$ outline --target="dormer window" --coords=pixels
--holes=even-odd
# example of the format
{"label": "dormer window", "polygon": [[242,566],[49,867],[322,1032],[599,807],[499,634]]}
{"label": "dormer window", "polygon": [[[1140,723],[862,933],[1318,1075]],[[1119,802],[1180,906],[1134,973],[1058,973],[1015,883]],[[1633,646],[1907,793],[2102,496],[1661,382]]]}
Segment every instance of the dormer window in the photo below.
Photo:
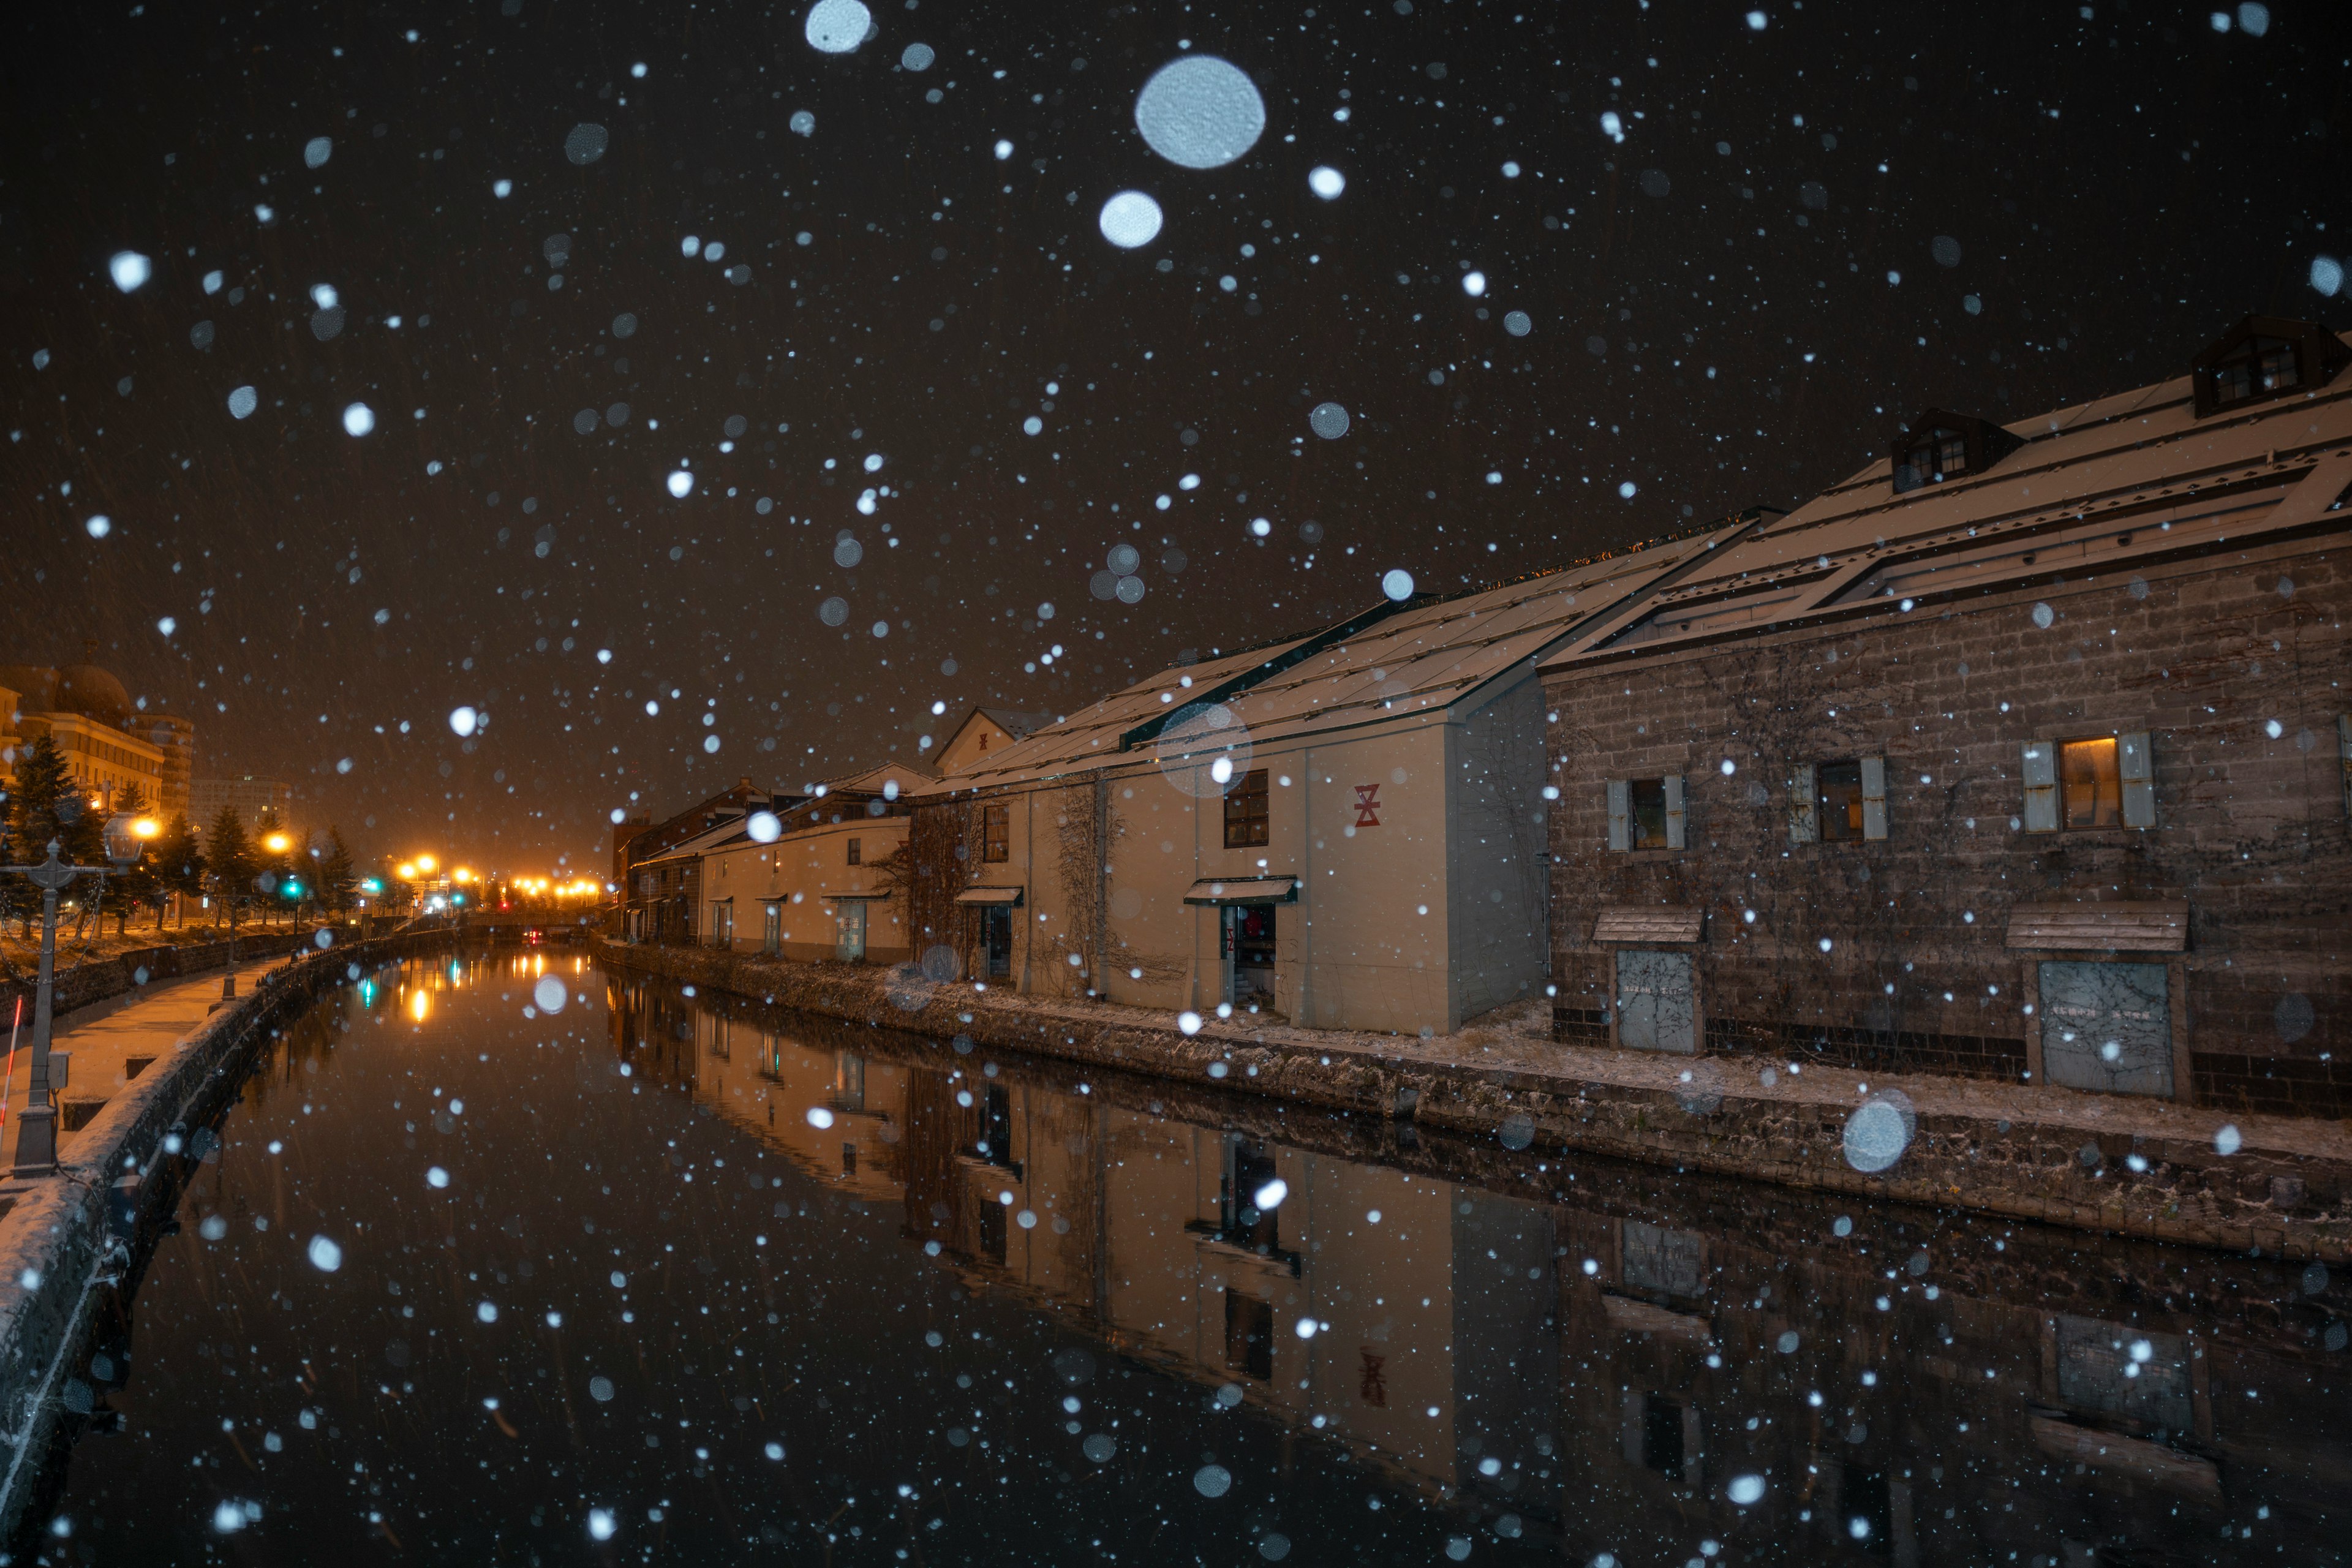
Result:
{"label": "dormer window", "polygon": [[1922,414],[1895,437],[1890,454],[1893,485],[1898,494],[1927,485],[1986,470],[2023,444],[2021,438],[1988,420],[1932,409]]}
{"label": "dormer window", "polygon": [[1968,470],[1965,436],[1955,430],[1939,428],[1927,433],[1924,438],[1916,438],[1903,460],[1921,483],[1935,482]]}
{"label": "dormer window", "polygon": [[2294,388],[2301,381],[2294,343],[2259,336],[2246,341],[2207,374],[2211,377],[2213,400],[2218,406],[2247,402]]}
{"label": "dormer window", "polygon": [[2321,325],[2282,318],[2249,316],[2205,350],[2194,363],[2192,384],[2195,411],[2200,418],[2325,386],[2352,356],[2341,340]]}

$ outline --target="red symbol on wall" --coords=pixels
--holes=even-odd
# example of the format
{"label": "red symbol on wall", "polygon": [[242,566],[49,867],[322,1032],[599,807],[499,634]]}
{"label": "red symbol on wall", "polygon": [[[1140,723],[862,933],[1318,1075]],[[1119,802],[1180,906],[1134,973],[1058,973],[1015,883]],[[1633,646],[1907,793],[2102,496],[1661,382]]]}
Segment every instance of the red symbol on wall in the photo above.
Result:
{"label": "red symbol on wall", "polygon": [[1379,786],[1376,783],[1355,785],[1357,816],[1355,826],[1360,827],[1380,826],[1379,811],[1381,805],[1378,795]]}
{"label": "red symbol on wall", "polygon": [[1384,1371],[1385,1355],[1363,1347],[1361,1353],[1360,1396],[1366,1405],[1380,1408],[1387,1407],[1387,1392]]}

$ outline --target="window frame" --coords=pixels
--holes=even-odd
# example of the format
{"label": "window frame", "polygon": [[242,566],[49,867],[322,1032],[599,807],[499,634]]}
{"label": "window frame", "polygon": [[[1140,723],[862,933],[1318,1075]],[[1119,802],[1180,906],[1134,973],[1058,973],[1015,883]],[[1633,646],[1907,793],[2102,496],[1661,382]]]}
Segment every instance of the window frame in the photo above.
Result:
{"label": "window frame", "polygon": [[[2152,731],[2111,731],[2037,739],[2023,742],[2021,772],[2025,798],[2020,825],[2028,834],[2146,831],[2157,826]],[[2116,815],[2110,822],[2074,823],[2065,756],[2071,748],[2105,742],[2114,749]]]}
{"label": "window frame", "polygon": [[857,837],[850,837],[846,840],[845,866],[858,866],[862,864],[862,839]]}
{"label": "window frame", "polygon": [[1010,803],[983,803],[982,809],[982,859],[983,864],[1005,864],[1010,860]]}
{"label": "window frame", "polygon": [[1270,843],[1270,793],[1268,769],[1259,768],[1244,773],[1223,795],[1223,847],[1229,849],[1264,847]]}
{"label": "window frame", "polygon": [[[1680,852],[1687,848],[1686,775],[1671,773],[1606,780],[1607,842],[1611,853],[1635,853]],[[1645,835],[1637,840],[1636,830],[1640,825],[1633,799],[1636,787],[1658,785],[1662,814],[1662,841],[1650,842]]]}

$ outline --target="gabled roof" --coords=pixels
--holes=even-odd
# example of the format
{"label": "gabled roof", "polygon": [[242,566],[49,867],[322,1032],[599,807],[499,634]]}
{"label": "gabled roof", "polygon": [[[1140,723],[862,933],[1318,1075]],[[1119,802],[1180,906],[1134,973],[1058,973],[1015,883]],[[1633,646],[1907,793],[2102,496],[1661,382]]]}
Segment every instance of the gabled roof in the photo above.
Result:
{"label": "gabled roof", "polygon": [[635,862],[633,868],[643,868],[676,860],[691,859],[734,843],[749,841],[749,812],[740,812],[661,852]]}
{"label": "gabled roof", "polygon": [[2352,374],[2318,388],[2200,417],[2188,375],[2007,425],[2019,447],[1985,468],[1897,493],[1887,458],[1862,468],[1790,513],[1736,539],[1728,538],[1696,569],[1650,592],[1623,616],[1581,635],[1545,660],[1549,670],[1692,647],[1784,626],[1904,614],[1922,605],[2021,587],[2037,581],[2130,570],[2218,549],[2352,528],[2352,514],[2338,509],[2352,483]]}
{"label": "gabled roof", "polygon": [[1254,743],[1421,717],[1442,718],[1457,703],[1618,608],[1631,593],[1656,586],[1714,548],[1717,541],[1760,526],[1765,514],[1757,511],[1691,536],[1484,590],[1378,606],[1318,632],[1158,673],[972,764],[929,795],[1030,782],[1170,755],[1203,754],[1228,749],[1239,725]]}
{"label": "gabled roof", "polygon": [[980,707],[973,710],[984,716],[1014,739],[1022,739],[1055,721],[1056,716],[1049,712],[1024,712],[1003,708]]}

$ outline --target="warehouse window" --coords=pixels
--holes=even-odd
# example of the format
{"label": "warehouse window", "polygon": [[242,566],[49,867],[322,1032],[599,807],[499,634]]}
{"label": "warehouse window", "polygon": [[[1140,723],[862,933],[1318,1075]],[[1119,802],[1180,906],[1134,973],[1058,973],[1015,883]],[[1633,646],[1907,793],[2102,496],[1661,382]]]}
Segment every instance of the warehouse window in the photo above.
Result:
{"label": "warehouse window", "polygon": [[1269,805],[1267,773],[1264,769],[1245,773],[1223,799],[1224,847],[1232,848],[1266,846],[1269,842]]}
{"label": "warehouse window", "polygon": [[2295,345],[2289,341],[2256,336],[2247,341],[2210,369],[2211,399],[2218,407],[2250,401],[2294,388],[2301,381]]}
{"label": "warehouse window", "polygon": [[1799,767],[1790,780],[1791,842],[1859,842],[1883,840],[1887,837],[1885,759],[1868,757],[1828,762]]}
{"label": "warehouse window", "polygon": [[2146,732],[2126,732],[2060,741],[2027,742],[2022,752],[2022,773],[2025,788],[2023,827],[2030,832],[2155,826],[2155,807],[2150,736]]}
{"label": "warehouse window", "polygon": [[1659,777],[1608,781],[1609,847],[1617,853],[1639,849],[1680,849],[1685,847],[1684,777],[1671,774]]}
{"label": "warehouse window", "polygon": [[1002,863],[1009,861],[1009,805],[996,804],[982,806],[982,858],[984,863]]}
{"label": "warehouse window", "polygon": [[846,840],[846,865],[856,866],[862,864],[862,843],[859,838],[852,837]]}

